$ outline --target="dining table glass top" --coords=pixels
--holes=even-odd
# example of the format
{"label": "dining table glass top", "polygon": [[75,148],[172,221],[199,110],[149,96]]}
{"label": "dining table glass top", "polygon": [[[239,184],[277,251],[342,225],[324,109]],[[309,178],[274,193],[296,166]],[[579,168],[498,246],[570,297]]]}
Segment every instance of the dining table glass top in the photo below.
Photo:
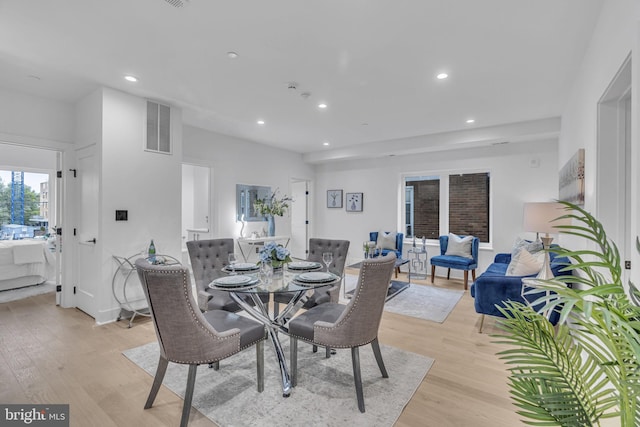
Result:
{"label": "dining table glass top", "polygon": [[239,293],[267,293],[272,294],[296,292],[316,289],[332,285],[339,281],[340,277],[330,272],[320,271],[316,271],[292,270],[285,267],[278,271],[274,272],[272,276],[268,278],[258,271],[239,271],[234,273],[227,269],[223,269],[228,275],[213,280],[208,286],[213,289]]}

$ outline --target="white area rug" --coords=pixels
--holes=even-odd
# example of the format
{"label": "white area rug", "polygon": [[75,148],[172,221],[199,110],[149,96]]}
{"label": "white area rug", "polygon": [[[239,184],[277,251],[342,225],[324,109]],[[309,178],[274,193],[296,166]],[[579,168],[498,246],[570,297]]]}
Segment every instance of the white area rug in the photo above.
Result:
{"label": "white area rug", "polygon": [[[204,364],[198,367],[193,402],[193,406],[210,419],[222,427],[259,426],[364,426],[393,426],[433,363],[432,359],[391,347],[381,345],[381,351],[390,378],[382,378],[370,345],[360,348],[360,359],[366,412],[362,414],[358,410],[352,371],[351,352],[347,349],[337,350],[337,354],[326,360],[324,350],[313,353],[310,345],[300,343],[298,353],[298,385],[293,390],[289,398],[282,397],[279,369],[271,343],[267,341],[265,345],[265,390],[261,393],[257,393],[255,349],[251,348],[220,362],[220,371],[215,371]],[[158,347],[156,342],[122,352],[126,357],[153,376],[158,362]],[[170,362],[163,384],[179,396],[184,397],[188,367]],[[281,335],[283,346],[288,357],[288,337]],[[146,400],[146,394],[140,402],[141,408]]]}
{"label": "white area rug", "polygon": [[44,282],[44,283],[11,290],[0,291],[0,303],[4,303],[12,301],[18,300],[37,295],[53,292],[55,292],[55,284],[52,282]]}
{"label": "white area rug", "polygon": [[[409,288],[401,292],[385,303],[385,310],[387,311],[440,323],[444,322],[447,317],[461,298],[464,293],[462,290],[451,290],[438,288],[427,285],[420,285],[412,284]],[[347,274],[345,277],[345,291],[347,292],[355,288],[358,276]],[[340,301],[346,303],[348,300]]]}

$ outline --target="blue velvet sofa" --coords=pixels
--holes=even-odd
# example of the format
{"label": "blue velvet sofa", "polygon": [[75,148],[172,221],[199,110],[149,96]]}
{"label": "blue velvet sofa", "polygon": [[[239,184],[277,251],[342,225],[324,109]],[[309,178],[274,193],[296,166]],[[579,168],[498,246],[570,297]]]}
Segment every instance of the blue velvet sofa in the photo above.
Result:
{"label": "blue velvet sofa", "polygon": [[[511,261],[511,253],[497,253],[493,262],[475,281],[472,285],[470,291],[471,295],[474,299],[474,304],[476,312],[482,314],[479,332],[481,332],[485,314],[500,317],[504,317],[496,306],[507,300],[515,301],[526,303],[521,294],[522,290],[522,279],[526,277],[535,277],[536,274],[528,276],[506,276],[507,267]],[[554,252],[550,252],[551,268],[554,276],[571,274],[568,272],[560,272],[563,268],[570,264],[569,258],[557,256]],[[550,321],[554,324],[558,322],[559,315],[555,312],[550,315]],[[527,297],[531,301],[538,299],[534,294]]]}

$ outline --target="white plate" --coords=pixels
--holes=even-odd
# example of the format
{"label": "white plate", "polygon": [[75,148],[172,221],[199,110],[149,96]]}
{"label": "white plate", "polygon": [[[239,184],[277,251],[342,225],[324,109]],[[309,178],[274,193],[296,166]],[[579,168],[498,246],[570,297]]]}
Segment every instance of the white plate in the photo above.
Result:
{"label": "white plate", "polygon": [[217,286],[237,286],[247,284],[252,281],[252,277],[244,275],[235,275],[233,276],[228,276],[219,278],[214,280],[213,284]]}
{"label": "white plate", "polygon": [[290,262],[287,266],[291,269],[304,269],[317,268],[321,266],[320,263],[307,261],[300,261],[298,262]]}
{"label": "white plate", "polygon": [[325,272],[310,272],[306,273],[303,273],[296,276],[295,279],[301,282],[314,283],[318,283],[330,281],[334,280],[335,276],[333,274]]}
{"label": "white plate", "polygon": [[[260,267],[259,266],[253,263],[236,263],[235,266],[235,270],[237,271],[258,269]],[[231,271],[234,269],[231,265],[227,265],[227,269]]]}

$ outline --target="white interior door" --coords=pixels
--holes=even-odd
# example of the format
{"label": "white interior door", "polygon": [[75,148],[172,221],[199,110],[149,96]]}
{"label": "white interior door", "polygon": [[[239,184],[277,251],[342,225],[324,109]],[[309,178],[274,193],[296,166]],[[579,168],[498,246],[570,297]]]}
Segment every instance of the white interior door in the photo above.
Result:
{"label": "white interior door", "polygon": [[309,181],[293,181],[291,184],[291,192],[293,201],[291,205],[291,238],[290,247],[292,257],[303,259],[307,259],[308,249],[308,232],[309,222],[308,214],[309,196],[308,191],[309,185]]}
{"label": "white interior door", "polygon": [[98,303],[100,282],[100,259],[98,250],[100,243],[98,239],[99,210],[98,206],[99,198],[99,173],[97,157],[94,148],[90,147],[78,151],[76,184],[78,184],[79,212],[76,242],[77,242],[76,287],[75,303],[78,308],[95,318],[97,317],[99,307]]}

